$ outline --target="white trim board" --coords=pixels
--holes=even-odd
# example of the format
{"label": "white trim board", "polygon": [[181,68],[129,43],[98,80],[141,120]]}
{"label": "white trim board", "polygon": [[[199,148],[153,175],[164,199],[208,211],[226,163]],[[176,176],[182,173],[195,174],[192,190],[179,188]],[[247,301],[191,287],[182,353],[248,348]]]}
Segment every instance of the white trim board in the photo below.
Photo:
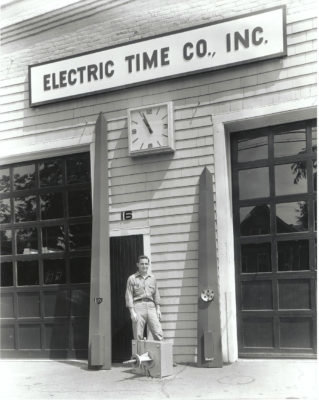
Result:
{"label": "white trim board", "polygon": [[30,146],[17,145],[14,149],[18,150],[14,153],[4,156],[0,156],[0,165],[12,164],[14,163],[32,161],[40,159],[62,156],[77,153],[85,152],[90,150],[90,144],[92,140],[91,139],[85,144],[80,144],[72,142],[65,146],[65,143],[61,143],[61,147],[57,146],[48,149],[49,146],[48,143],[42,143],[41,145],[32,147]]}

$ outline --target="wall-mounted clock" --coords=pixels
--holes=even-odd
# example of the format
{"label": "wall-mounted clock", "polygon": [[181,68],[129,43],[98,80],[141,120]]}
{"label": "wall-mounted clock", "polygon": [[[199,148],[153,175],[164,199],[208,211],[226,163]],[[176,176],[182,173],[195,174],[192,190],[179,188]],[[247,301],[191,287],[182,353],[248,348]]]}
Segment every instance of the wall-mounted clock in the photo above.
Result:
{"label": "wall-mounted clock", "polygon": [[132,156],[146,155],[156,153],[175,151],[174,142],[173,111],[173,105],[171,101],[167,103],[164,103],[129,109],[128,112],[128,128],[129,154]]}

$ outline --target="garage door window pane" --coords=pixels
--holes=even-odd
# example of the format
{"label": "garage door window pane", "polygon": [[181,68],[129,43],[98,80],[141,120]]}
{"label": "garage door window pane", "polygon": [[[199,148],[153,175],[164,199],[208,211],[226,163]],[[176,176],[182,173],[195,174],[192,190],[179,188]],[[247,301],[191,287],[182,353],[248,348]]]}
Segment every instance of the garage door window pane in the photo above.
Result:
{"label": "garage door window pane", "polygon": [[71,184],[76,183],[86,183],[90,182],[90,162],[88,154],[78,154],[80,155],[72,156],[68,157],[67,162],[67,183]]}
{"label": "garage door window pane", "polygon": [[20,324],[18,332],[19,338],[19,344],[21,349],[30,350],[34,349],[36,350],[40,350],[41,348],[41,324]]}
{"label": "garage door window pane", "polygon": [[56,259],[52,260],[44,260],[43,262],[44,274],[44,284],[62,284],[66,283],[66,275],[65,260],[59,259]]}
{"label": "garage door window pane", "polygon": [[62,322],[58,323],[50,324],[45,324],[44,328],[45,332],[45,343],[46,343],[45,347],[48,349],[64,350],[68,349],[69,341],[69,327],[68,323]]}
{"label": "garage door window pane", "polygon": [[71,283],[89,283],[90,281],[90,267],[91,259],[88,257],[81,257],[83,258],[78,258],[70,259],[70,277]]}
{"label": "garage door window pane", "polygon": [[6,192],[10,191],[10,170],[8,169],[0,169],[0,193]]}
{"label": "garage door window pane", "polygon": [[283,279],[278,281],[278,291],[279,309],[311,309],[311,283],[310,279]]}
{"label": "garage door window pane", "polygon": [[63,216],[63,195],[60,191],[56,193],[47,193],[40,196],[41,216],[41,220],[50,219],[62,218]]}
{"label": "garage door window pane", "polygon": [[298,202],[280,203],[276,205],[276,228],[278,233],[286,233],[304,231],[308,229],[308,206],[307,202],[303,201]]}
{"label": "garage door window pane", "polygon": [[35,165],[33,164],[28,164],[30,165],[25,165],[13,168],[13,178],[14,190],[30,189],[31,188],[35,187]]}
{"label": "garage door window pane", "polygon": [[0,282],[0,286],[3,287],[13,286],[13,266],[11,262],[1,262],[0,267],[1,271],[0,272],[0,277],[1,281]]}
{"label": "garage door window pane", "polygon": [[290,241],[278,242],[278,270],[281,271],[308,270],[309,268],[309,244],[308,240],[297,240],[295,241]]}
{"label": "garage door window pane", "polygon": [[16,348],[15,339],[15,328],[13,324],[8,324],[8,325],[3,323],[0,327],[0,348],[4,350],[6,349],[13,350]]}
{"label": "garage door window pane", "polygon": [[273,308],[272,280],[261,280],[259,281],[245,281],[241,282],[242,310],[269,310]]}
{"label": "garage door window pane", "polygon": [[287,164],[279,165],[275,166],[275,190],[277,196],[281,195],[285,195],[303,193],[307,193],[307,164],[306,160],[301,160],[303,161],[298,161],[291,164]]}
{"label": "garage door window pane", "polygon": [[36,195],[32,195],[30,196],[15,198],[14,203],[15,217],[15,221],[17,222],[32,221],[36,220]]}
{"label": "garage door window pane", "polygon": [[12,253],[12,231],[10,230],[2,230],[4,231],[0,231],[0,254],[3,255],[11,255]]}
{"label": "garage door window pane", "polygon": [[270,348],[270,349],[274,347],[273,324],[273,318],[264,318],[252,317],[250,318],[244,318],[242,322],[243,345],[251,349],[256,347],[259,348]]}
{"label": "garage door window pane", "polygon": [[260,244],[249,244],[241,245],[241,254],[242,272],[245,273],[271,272],[271,247],[270,243],[262,243]]}
{"label": "garage door window pane", "polygon": [[0,202],[0,223],[10,223],[11,221],[11,210],[10,199],[8,198],[6,199],[1,199]]}
{"label": "garage door window pane", "polygon": [[309,318],[302,318],[295,317],[291,318],[280,318],[280,348],[290,348],[294,349],[298,348],[311,349],[313,345],[313,321]]}
{"label": "garage door window pane", "polygon": [[258,137],[256,138],[247,138],[239,139],[237,143],[238,147],[238,162],[242,162],[253,161],[263,159],[268,159],[268,137]]}
{"label": "garage door window pane", "polygon": [[61,159],[56,159],[54,160],[46,160],[42,162],[39,164],[40,186],[44,187],[45,186],[50,186],[61,185],[63,182],[63,167],[64,161]]}
{"label": "garage door window pane", "polygon": [[248,207],[240,207],[240,235],[245,236],[266,234],[270,234],[270,210],[269,205],[265,204],[260,205]]}
{"label": "garage door window pane", "polygon": [[50,253],[60,251],[64,251],[65,249],[65,239],[64,228],[63,224],[58,226],[54,226],[46,227],[42,228],[42,252],[45,253]]}
{"label": "garage door window pane", "polygon": [[275,157],[280,157],[285,156],[296,155],[301,153],[305,151],[306,147],[306,137],[305,128],[300,130],[295,130],[288,133],[278,134],[280,135],[274,135],[274,151]]}
{"label": "garage door window pane", "polygon": [[70,250],[90,250],[91,248],[91,224],[86,223],[84,224],[70,225],[69,228],[69,242]]}
{"label": "garage door window pane", "polygon": [[68,204],[69,216],[73,217],[78,216],[86,216],[91,215],[91,192],[92,191],[88,190],[80,191],[70,191],[68,194]]}
{"label": "garage door window pane", "polygon": [[255,198],[268,197],[269,195],[269,170],[267,166],[262,168],[256,168],[243,170],[239,171],[239,196],[240,200],[247,199]]}
{"label": "garage door window pane", "polygon": [[39,278],[38,261],[18,261],[17,265],[18,279],[18,284],[19,286],[32,285],[39,285]]}
{"label": "garage door window pane", "polygon": [[34,254],[38,253],[38,248],[37,229],[35,228],[27,228],[25,229],[20,229],[16,231],[17,246],[17,250],[18,254]]}

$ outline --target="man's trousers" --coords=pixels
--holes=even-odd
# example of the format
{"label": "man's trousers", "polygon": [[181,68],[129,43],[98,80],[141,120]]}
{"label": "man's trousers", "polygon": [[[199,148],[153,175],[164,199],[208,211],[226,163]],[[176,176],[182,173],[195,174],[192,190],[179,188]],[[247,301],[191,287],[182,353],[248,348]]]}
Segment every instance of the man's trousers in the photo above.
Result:
{"label": "man's trousers", "polygon": [[163,333],[160,322],[157,315],[156,308],[155,304],[151,301],[139,301],[134,304],[134,309],[137,314],[138,318],[137,322],[133,322],[133,333],[134,339],[143,340],[145,324],[147,324],[148,328],[152,334],[154,339],[159,341],[163,340]]}

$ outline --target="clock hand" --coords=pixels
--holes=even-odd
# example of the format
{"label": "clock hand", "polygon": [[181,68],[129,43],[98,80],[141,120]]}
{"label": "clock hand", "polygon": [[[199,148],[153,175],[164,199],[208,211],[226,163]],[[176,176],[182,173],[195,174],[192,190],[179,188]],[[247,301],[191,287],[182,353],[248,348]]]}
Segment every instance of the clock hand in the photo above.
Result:
{"label": "clock hand", "polygon": [[148,129],[150,134],[154,133],[153,132],[153,130],[152,130],[148,121],[144,113],[140,113],[142,117],[143,121]]}

